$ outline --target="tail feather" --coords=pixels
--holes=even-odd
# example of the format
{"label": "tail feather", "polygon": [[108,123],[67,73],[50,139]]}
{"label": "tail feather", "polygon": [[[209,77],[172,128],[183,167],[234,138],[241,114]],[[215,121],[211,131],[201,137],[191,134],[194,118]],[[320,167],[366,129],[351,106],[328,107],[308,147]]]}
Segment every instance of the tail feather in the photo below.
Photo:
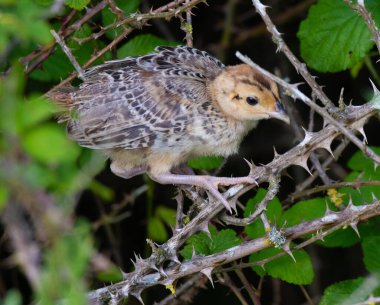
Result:
{"label": "tail feather", "polygon": [[51,90],[46,93],[45,96],[61,107],[67,110],[71,108],[73,102],[72,93],[73,93],[78,89],[70,85],[66,85],[68,86],[62,86]]}
{"label": "tail feather", "polygon": [[67,86],[62,86],[51,90],[46,93],[45,96],[54,102],[61,110],[61,114],[57,118],[59,123],[69,121],[71,118],[70,112],[71,112],[73,104],[73,93],[78,89],[70,85],[65,85]]}

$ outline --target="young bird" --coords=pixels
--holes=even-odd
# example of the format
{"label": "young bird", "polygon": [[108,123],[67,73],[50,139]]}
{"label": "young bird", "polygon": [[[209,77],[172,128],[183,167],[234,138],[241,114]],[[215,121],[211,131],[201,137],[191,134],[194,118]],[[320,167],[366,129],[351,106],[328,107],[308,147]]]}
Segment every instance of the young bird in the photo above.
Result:
{"label": "young bird", "polygon": [[229,203],[218,191],[218,185],[231,185],[243,183],[256,183],[251,177],[233,178],[174,174],[170,171],[193,157],[209,155],[229,156],[237,152],[243,137],[262,119],[276,118],[288,122],[289,120],[280,101],[277,84],[246,64],[225,67],[220,61],[203,51],[183,46],[173,48],[169,47],[157,47],[154,54],[111,61],[87,70],[85,74],[86,80],[77,88],[72,87],[59,89],[48,93],[49,97],[64,106],[67,111],[62,120],[67,121],[68,135],[82,146],[94,149],[101,149],[111,158],[111,171],[120,177],[127,178],[146,172],[153,180],[163,184],[193,185],[204,188],[231,210]]}

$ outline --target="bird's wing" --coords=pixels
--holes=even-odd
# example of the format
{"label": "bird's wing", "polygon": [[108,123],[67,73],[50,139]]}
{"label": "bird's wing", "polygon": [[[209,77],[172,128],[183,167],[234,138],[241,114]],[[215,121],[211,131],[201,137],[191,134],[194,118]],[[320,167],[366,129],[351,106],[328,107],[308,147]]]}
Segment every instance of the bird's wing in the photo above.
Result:
{"label": "bird's wing", "polygon": [[203,79],[214,79],[225,66],[223,63],[205,51],[203,51],[185,46],[169,47],[161,46],[156,48],[154,53],[142,56],[133,57],[129,57],[122,59],[110,61],[98,66],[91,68],[86,71],[85,76],[91,77],[93,81],[99,80],[94,76],[100,72],[110,70],[117,70],[124,67],[137,66],[147,71],[153,71],[158,72],[164,75],[173,76],[183,76],[188,78]]}
{"label": "bird's wing", "polygon": [[[170,136],[182,136],[193,120],[193,109],[198,104],[209,103],[209,98],[206,86],[206,78],[210,70],[214,69],[216,74],[219,66],[217,60],[208,55],[204,60],[213,62],[214,68],[206,70],[207,63],[200,63],[200,59],[194,60],[194,70],[190,64],[191,58],[190,49],[183,47],[160,49],[157,54],[134,58],[129,58],[122,61],[114,61],[92,69],[86,73],[87,79],[72,96],[72,115],[68,125],[68,131],[71,137],[83,146],[98,149],[122,148],[129,149],[148,147],[159,147],[167,144]],[[181,61],[183,52],[188,55]]]}

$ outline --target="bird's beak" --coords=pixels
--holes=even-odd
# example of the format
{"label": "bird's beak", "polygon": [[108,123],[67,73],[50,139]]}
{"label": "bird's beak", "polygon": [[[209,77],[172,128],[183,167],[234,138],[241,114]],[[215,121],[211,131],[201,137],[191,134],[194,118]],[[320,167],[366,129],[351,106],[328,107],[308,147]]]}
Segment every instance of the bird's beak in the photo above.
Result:
{"label": "bird's beak", "polygon": [[286,113],[284,106],[282,105],[280,101],[276,101],[275,108],[275,112],[270,112],[269,115],[272,118],[278,119],[283,121],[288,124],[290,124],[290,120],[287,114]]}

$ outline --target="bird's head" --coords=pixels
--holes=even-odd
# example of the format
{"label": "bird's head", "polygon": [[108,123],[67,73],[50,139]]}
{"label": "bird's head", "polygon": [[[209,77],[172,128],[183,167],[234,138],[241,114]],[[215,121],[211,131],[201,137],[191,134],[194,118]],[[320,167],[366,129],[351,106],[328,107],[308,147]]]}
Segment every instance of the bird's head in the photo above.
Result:
{"label": "bird's head", "polygon": [[286,114],[283,106],[279,100],[278,88],[276,83],[266,77],[251,67],[245,64],[226,67],[210,84],[210,89],[213,100],[217,103],[225,114],[237,120],[244,121],[248,121],[275,118],[289,123],[289,118]]}

